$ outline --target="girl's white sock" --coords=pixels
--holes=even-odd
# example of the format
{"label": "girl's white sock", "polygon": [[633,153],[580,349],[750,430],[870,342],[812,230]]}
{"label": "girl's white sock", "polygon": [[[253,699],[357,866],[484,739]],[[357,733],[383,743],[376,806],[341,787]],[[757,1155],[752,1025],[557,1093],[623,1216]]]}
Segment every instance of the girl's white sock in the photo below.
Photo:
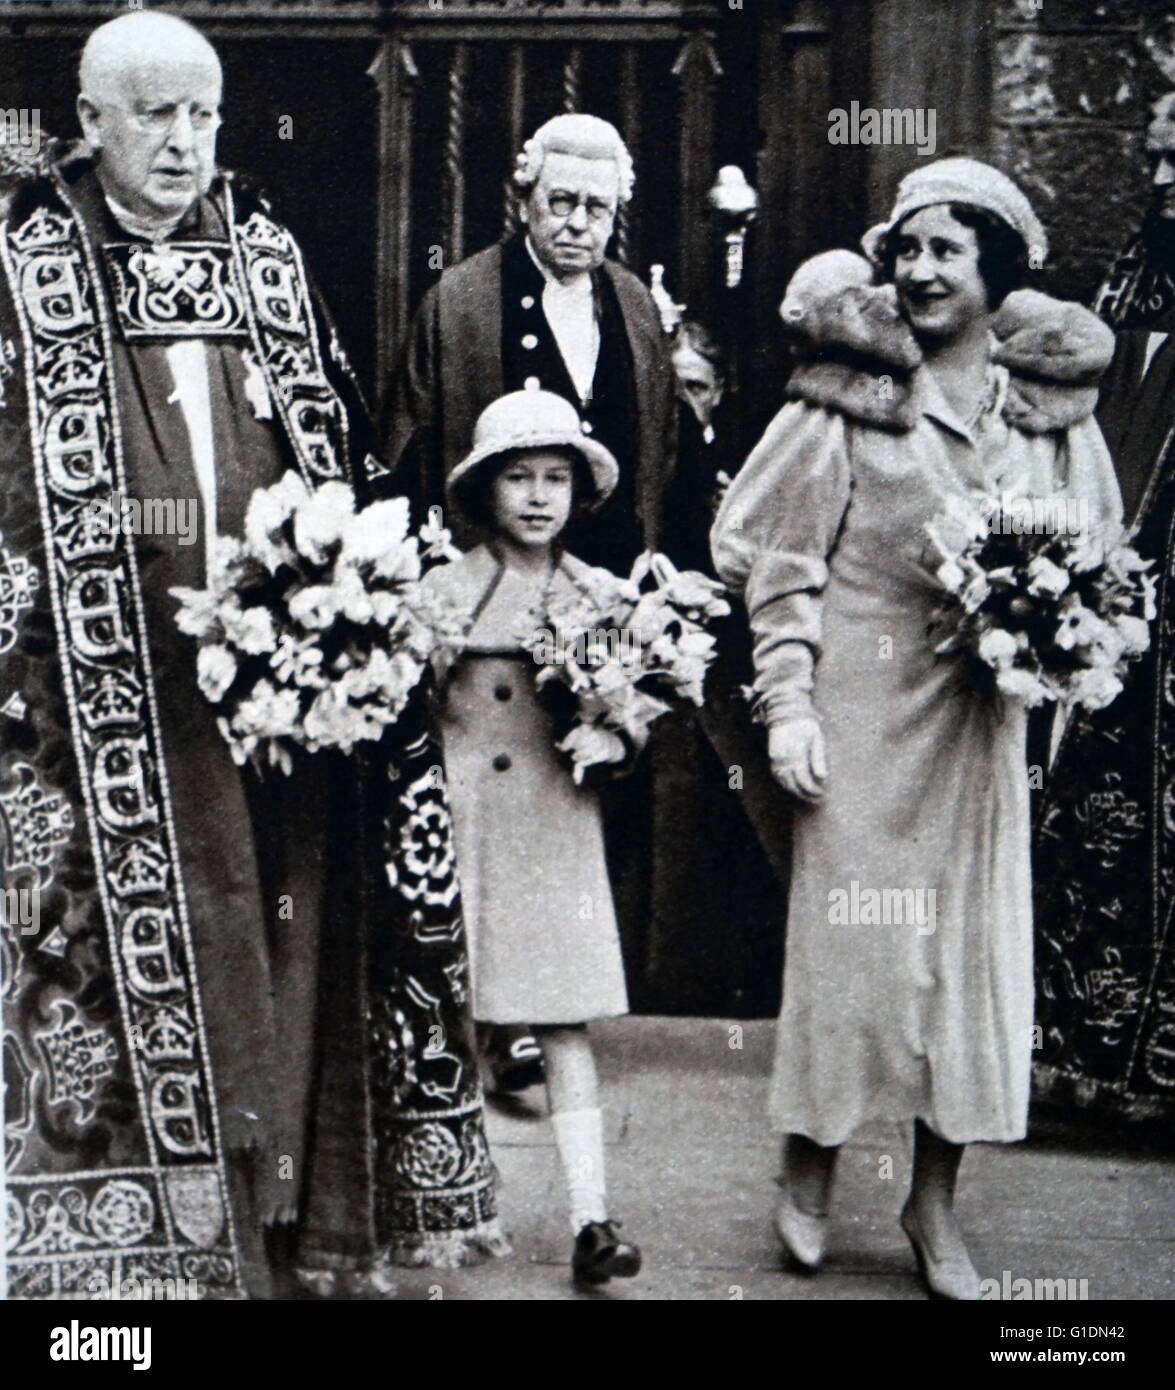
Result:
{"label": "girl's white sock", "polygon": [[577,1235],[585,1223],[607,1220],[602,1110],[598,1107],[551,1113],[551,1120],[557,1147],[567,1180],[571,1207],[570,1215],[573,1234]]}

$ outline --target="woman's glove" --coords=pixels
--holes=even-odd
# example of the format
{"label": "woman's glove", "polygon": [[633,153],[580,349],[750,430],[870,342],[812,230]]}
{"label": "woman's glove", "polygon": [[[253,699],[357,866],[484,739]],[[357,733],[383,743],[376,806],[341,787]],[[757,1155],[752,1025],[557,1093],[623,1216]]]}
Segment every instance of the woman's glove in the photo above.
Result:
{"label": "woman's glove", "polygon": [[785,790],[804,802],[813,803],[823,797],[827,775],[827,762],[824,738],[819,724],[814,718],[800,718],[771,726],[768,735],[768,749],[773,775]]}

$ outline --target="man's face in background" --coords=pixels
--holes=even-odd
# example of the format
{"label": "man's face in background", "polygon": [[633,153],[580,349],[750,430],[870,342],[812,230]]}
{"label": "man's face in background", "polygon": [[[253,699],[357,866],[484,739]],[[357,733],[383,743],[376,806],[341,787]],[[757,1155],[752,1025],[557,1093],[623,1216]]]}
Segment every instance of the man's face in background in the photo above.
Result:
{"label": "man's face in background", "polygon": [[1152,211],[1165,220],[1175,220],[1175,92],[1158,99],[1152,109],[1152,119],[1146,134],[1146,152],[1151,165]]}
{"label": "man's face in background", "polygon": [[723,396],[723,383],[715,365],[687,343],[682,342],[672,353],[672,364],[675,372],[678,398],[689,405],[700,425],[704,427],[710,424],[714,411]]}

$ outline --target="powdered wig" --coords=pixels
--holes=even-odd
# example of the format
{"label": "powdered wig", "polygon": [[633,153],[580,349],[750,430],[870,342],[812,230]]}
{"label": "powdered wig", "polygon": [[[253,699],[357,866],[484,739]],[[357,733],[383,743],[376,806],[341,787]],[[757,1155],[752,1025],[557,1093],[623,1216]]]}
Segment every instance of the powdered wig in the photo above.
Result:
{"label": "powdered wig", "polygon": [[538,181],[546,155],[550,153],[566,154],[586,159],[612,159],[616,164],[618,176],[618,201],[621,206],[630,202],[635,178],[633,161],[617,129],[606,120],[587,114],[574,113],[556,116],[542,125],[526,143],[517,157],[513,179],[517,191],[525,198]]}

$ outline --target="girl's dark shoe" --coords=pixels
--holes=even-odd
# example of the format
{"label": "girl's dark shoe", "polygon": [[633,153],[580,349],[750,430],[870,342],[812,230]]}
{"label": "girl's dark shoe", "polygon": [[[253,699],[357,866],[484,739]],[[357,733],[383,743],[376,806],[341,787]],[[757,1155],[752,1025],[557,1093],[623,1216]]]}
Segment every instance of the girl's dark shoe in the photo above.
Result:
{"label": "girl's dark shoe", "polygon": [[642,1262],[640,1250],[636,1245],[622,1240],[617,1233],[621,1223],[609,1220],[602,1222],[590,1222],[582,1227],[576,1239],[572,1260],[572,1273],[575,1280],[595,1284],[607,1282],[611,1277],[632,1277],[639,1272]]}

